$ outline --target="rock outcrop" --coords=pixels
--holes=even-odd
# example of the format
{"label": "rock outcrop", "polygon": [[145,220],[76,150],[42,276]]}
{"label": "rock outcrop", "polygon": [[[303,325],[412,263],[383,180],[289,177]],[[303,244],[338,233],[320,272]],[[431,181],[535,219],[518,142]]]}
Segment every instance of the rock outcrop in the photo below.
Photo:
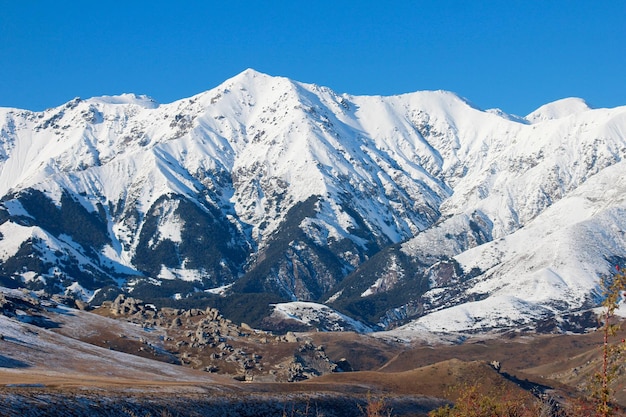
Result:
{"label": "rock outcrop", "polygon": [[[274,335],[270,332],[257,330],[244,323],[240,326],[223,317],[217,309],[209,307],[205,309],[192,308],[188,310],[164,307],[160,308],[144,303],[140,300],[120,294],[114,301],[104,303],[96,312],[119,319],[126,320],[146,328],[158,328],[165,332],[164,347],[168,352],[177,356],[182,365],[204,370],[208,372],[232,375],[236,379],[242,381],[265,380],[287,382],[300,381],[338,370],[337,366],[325,353],[323,348],[314,346],[312,342],[292,332],[281,335]],[[278,356],[273,352],[282,352]]]}

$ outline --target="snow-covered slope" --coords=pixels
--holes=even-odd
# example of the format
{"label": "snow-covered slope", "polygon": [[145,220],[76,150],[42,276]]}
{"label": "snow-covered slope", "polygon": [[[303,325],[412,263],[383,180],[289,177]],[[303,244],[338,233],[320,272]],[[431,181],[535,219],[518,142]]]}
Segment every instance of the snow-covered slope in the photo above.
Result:
{"label": "snow-covered slope", "polygon": [[295,301],[297,302],[282,303],[275,305],[272,317],[277,320],[294,320],[305,325],[326,331],[353,331],[361,333],[367,333],[372,331],[372,328],[332,309],[322,304],[307,302]]}
{"label": "snow-covered slope", "polygon": [[[419,318],[416,323],[432,330],[442,329],[455,330],[495,328],[513,318],[518,323],[531,324],[538,319],[592,305],[598,298],[598,278],[610,276],[611,270],[622,262],[626,248],[626,183],[624,175],[626,166],[621,162],[600,172],[567,196],[550,207],[523,228],[505,237],[468,250],[455,257],[465,270],[478,270],[474,277],[465,283],[466,289],[462,295],[463,301],[471,297],[480,301],[461,303],[460,299],[446,300],[445,306],[452,306]],[[423,296],[436,298],[438,289],[433,289]]]}
{"label": "snow-covered slope", "polygon": [[[360,320],[391,327],[449,306],[470,301],[485,303],[489,296],[521,297],[506,304],[519,313],[528,302],[549,312],[585,306],[600,274],[608,271],[610,263],[626,257],[618,221],[623,202],[590,200],[577,218],[566,214],[591,192],[592,179],[607,193],[616,190],[624,171],[621,162],[626,152],[626,108],[591,109],[581,99],[567,99],[546,105],[524,118],[476,108],[451,92],[431,91],[389,97],[341,95],[322,87],[247,70],[211,90],[170,104],[157,104],[148,97],[129,94],[76,100],[40,113],[0,108],[0,281],[5,285],[22,285],[54,292],[69,290],[97,299],[119,287],[145,298],[198,296],[204,290],[229,284],[230,297],[252,293],[273,294],[267,301],[323,301]],[[562,246],[554,260],[546,254],[557,237]],[[604,237],[591,246],[586,243],[594,233]],[[610,167],[614,180],[600,181]],[[500,323],[516,322],[508,312]],[[520,259],[535,259],[522,268]],[[583,221],[589,236],[579,230]],[[541,246],[540,256],[531,254]]]}
{"label": "snow-covered slope", "polygon": [[[408,328],[426,328],[433,331],[479,330],[532,323],[538,319],[587,308],[597,302],[597,287],[600,277],[610,276],[616,264],[623,263],[626,252],[626,242],[623,235],[626,205],[623,197],[626,174],[624,137],[626,122],[624,108],[592,110],[570,115],[563,119],[529,125],[519,124],[513,136],[494,141],[484,148],[487,159],[476,157],[484,169],[470,170],[454,188],[454,194],[442,204],[440,223],[402,244],[401,252],[423,264],[415,266],[429,281],[427,291],[418,297],[413,297],[387,314],[395,320],[423,316]],[[458,262],[459,270],[447,273],[437,261],[437,257]],[[379,280],[383,280],[390,275],[384,268]],[[386,265],[394,265],[394,258],[389,255]],[[553,107],[568,103],[564,100]]]}

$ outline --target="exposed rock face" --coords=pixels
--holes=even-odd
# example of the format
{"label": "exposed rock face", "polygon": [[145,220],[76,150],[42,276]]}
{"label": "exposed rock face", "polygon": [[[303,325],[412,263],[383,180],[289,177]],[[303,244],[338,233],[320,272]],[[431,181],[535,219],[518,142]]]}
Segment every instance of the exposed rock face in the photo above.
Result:
{"label": "exposed rock face", "polygon": [[21,317],[25,318],[29,316],[37,315],[43,311],[43,307],[39,299],[35,298],[27,291],[23,291],[20,293],[14,293],[10,295],[6,294],[0,293],[0,314],[10,317]]}
{"label": "exposed rock face", "polygon": [[[120,294],[113,302],[106,302],[95,312],[135,323],[145,328],[159,328],[165,332],[164,347],[179,358],[180,364],[209,372],[233,375],[238,380],[244,381],[263,380],[287,382],[300,381],[338,370],[337,366],[325,353],[323,348],[316,345],[292,332],[277,336],[269,332],[256,330],[245,324],[239,326],[221,316],[219,310],[212,308],[201,309],[195,308],[187,310],[171,308],[159,308],[145,304],[140,300]],[[271,352],[276,350],[287,353],[270,361],[264,352]],[[150,346],[143,346],[144,350],[155,348]]]}
{"label": "exposed rock face", "polygon": [[52,299],[45,297],[40,298],[28,290],[23,289],[9,292],[0,292],[0,314],[19,321],[44,328],[53,328],[58,327],[58,323],[50,320],[45,316],[48,309],[58,307],[60,303]]}
{"label": "exposed rock face", "polygon": [[291,382],[304,380],[321,375],[325,373],[336,372],[338,368],[336,364],[331,361],[324,351],[323,347],[313,345],[311,342],[307,341],[299,347],[297,353],[288,367],[288,381]]}
{"label": "exposed rock face", "polygon": [[127,297],[121,293],[113,302],[110,307],[113,315],[118,316],[125,316],[132,315],[138,313],[145,313],[145,308],[141,302],[131,297]]}

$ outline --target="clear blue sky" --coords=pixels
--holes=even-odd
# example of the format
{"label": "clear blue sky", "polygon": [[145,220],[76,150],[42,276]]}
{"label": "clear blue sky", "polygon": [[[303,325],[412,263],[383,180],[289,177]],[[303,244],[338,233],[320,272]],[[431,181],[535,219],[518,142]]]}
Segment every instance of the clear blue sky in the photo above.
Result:
{"label": "clear blue sky", "polygon": [[247,68],[329,87],[340,93],[389,95],[422,90],[450,89],[482,108],[498,107],[509,113],[525,115],[544,103],[575,95],[600,108],[626,105],[626,1],[487,1],[475,0],[453,1],[324,1],[236,1],[132,1],[0,0],[0,106],[37,110],[57,106],[77,96],[82,98],[131,92],[150,95],[163,104],[208,90]]}

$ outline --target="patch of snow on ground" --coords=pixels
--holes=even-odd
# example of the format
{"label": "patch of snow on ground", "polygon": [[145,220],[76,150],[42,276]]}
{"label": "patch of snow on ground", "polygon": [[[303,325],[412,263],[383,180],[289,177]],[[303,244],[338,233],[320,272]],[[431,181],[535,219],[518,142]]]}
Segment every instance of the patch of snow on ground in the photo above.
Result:
{"label": "patch of snow on ground", "polygon": [[23,216],[31,218],[33,218],[24,208],[19,200],[9,200],[3,203],[4,206],[12,216]]}
{"label": "patch of snow on ground", "polygon": [[356,331],[362,333],[372,332],[372,329],[362,323],[355,320],[334,310],[327,306],[321,304],[306,302],[291,302],[287,303],[273,304],[274,312],[291,319],[296,320],[304,324],[320,324],[329,331]]}
{"label": "patch of snow on ground", "polygon": [[361,294],[361,297],[367,297],[367,296],[375,294],[376,290],[377,289],[381,286],[383,282],[383,278],[381,277],[376,280],[376,282],[365,291]]}
{"label": "patch of snow on ground", "polygon": [[82,286],[76,281],[66,288],[66,293],[71,293],[78,297],[85,302],[89,302],[94,296],[96,292],[88,290]]}
{"label": "patch of snow on ground", "polygon": [[32,271],[28,271],[30,272],[25,272],[21,274],[21,276],[24,282],[30,282],[43,279],[38,274]]}
{"label": "patch of snow on ground", "polygon": [[163,265],[160,272],[158,276],[159,279],[170,280],[179,279],[190,282],[195,281],[200,281],[207,275],[203,271],[192,269],[187,269],[169,268]]}
{"label": "patch of snow on ground", "polygon": [[218,287],[205,290],[206,292],[218,295],[225,295],[227,291],[231,288],[233,284],[230,284],[226,285]]}
{"label": "patch of snow on ground", "polygon": [[6,222],[0,226],[0,233],[5,237],[0,240],[0,260],[6,261],[5,260],[15,255],[24,241],[25,241],[32,237],[35,229],[35,227],[26,227],[18,225],[12,222]]}

